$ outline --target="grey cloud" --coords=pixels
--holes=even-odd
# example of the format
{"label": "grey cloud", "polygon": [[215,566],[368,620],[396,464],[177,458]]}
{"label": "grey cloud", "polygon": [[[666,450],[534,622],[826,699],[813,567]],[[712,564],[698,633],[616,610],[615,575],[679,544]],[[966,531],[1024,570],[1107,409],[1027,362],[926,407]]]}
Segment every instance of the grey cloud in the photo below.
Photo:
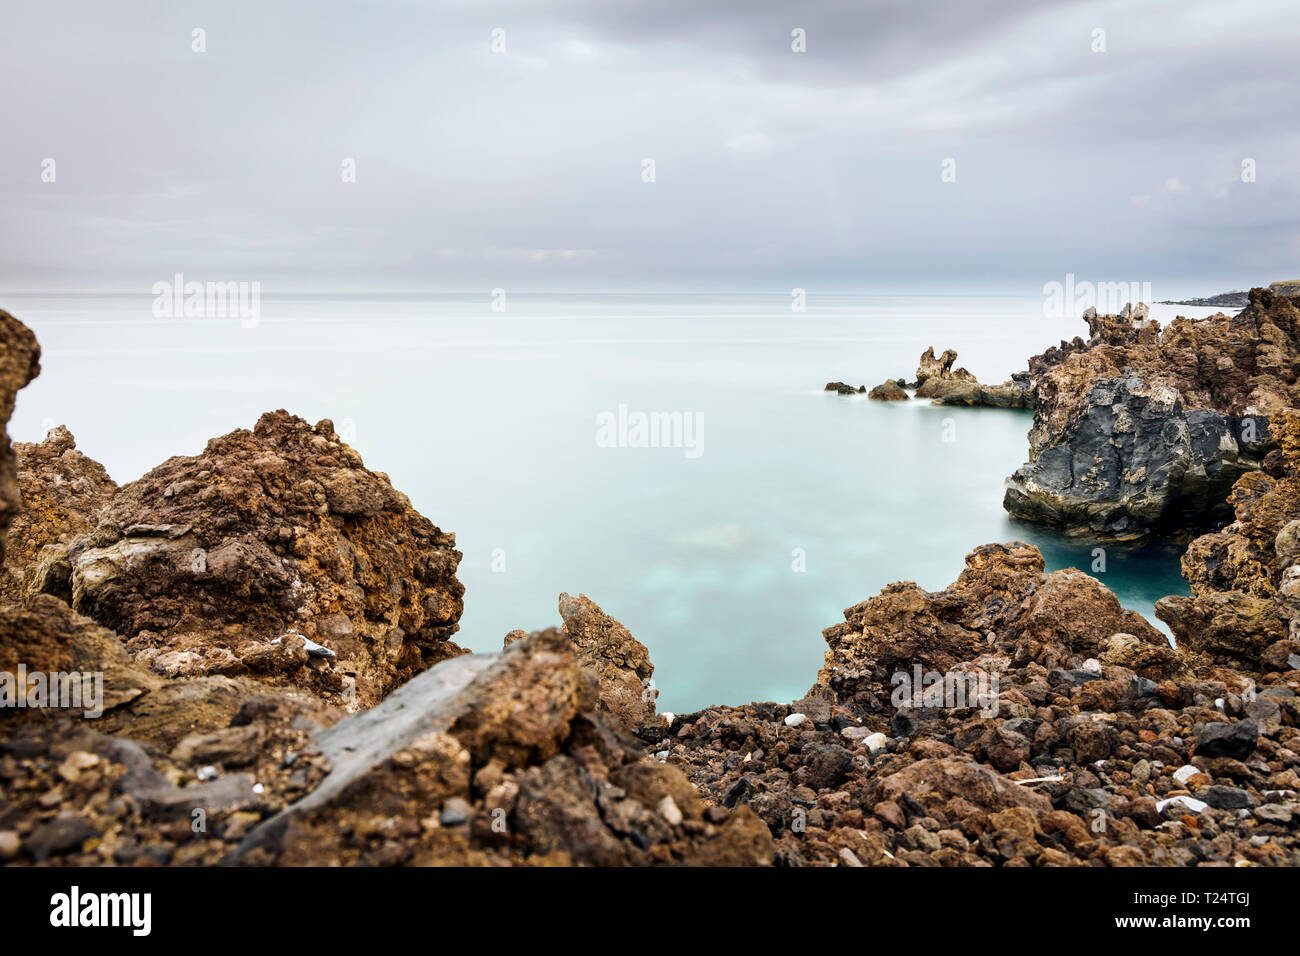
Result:
{"label": "grey cloud", "polygon": [[[59,5],[15,3],[0,43],[0,188],[7,224],[0,236],[0,289],[60,285],[144,288],[176,271],[262,279],[270,287],[465,289],[481,288],[786,290],[794,285],[848,290],[998,280],[1018,288],[1075,273],[1176,280],[1204,291],[1289,275],[1300,247],[1299,136],[1287,122],[1298,105],[1286,1],[1236,3],[1231,23],[1213,19],[1211,2],[1020,3],[643,3],[292,3],[275,5],[140,2],[121,9],[87,1]],[[1092,55],[1087,38],[1093,24],[1107,28],[1109,51]],[[789,53],[789,29],[808,29],[809,54]],[[58,159],[58,184],[40,182],[41,158]],[[1240,160],[1258,160],[1259,182],[1240,182]],[[190,30],[207,29],[208,53],[190,52]],[[489,51],[490,30],[507,29],[507,53]],[[958,182],[940,182],[942,159],[957,160]],[[340,182],[342,159],[357,160],[357,183]],[[657,182],[641,183],[640,162],[655,159]]]}

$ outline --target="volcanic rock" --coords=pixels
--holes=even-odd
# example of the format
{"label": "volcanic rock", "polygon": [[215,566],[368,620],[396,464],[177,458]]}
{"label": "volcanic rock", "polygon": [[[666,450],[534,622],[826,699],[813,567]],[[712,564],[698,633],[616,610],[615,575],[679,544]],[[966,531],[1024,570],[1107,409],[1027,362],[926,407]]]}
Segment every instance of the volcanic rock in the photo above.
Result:
{"label": "volcanic rock", "polygon": [[[364,469],[360,457],[337,437],[329,420],[314,425],[281,411],[264,415],[253,431],[239,430],[211,441],[200,456],[174,457],[116,493],[92,532],[69,547],[73,607],[120,633],[140,660],[168,667],[177,675],[252,675],[268,683],[300,686],[348,704],[368,705],[431,664],[461,651],[447,639],[458,627],[464,589],[454,575],[460,559],[453,539],[416,512],[383,474]],[[308,658],[304,638],[334,651],[335,659]]]}
{"label": "volcanic rock", "polygon": [[1029,364],[1035,370],[1036,413],[1030,436],[1030,460],[1010,478],[1003,505],[1015,517],[1057,525],[1071,533],[1125,539],[1139,538],[1155,530],[1204,525],[1224,515],[1227,492],[1241,475],[1259,468],[1273,445],[1269,419],[1300,399],[1300,313],[1294,300],[1259,288],[1252,291],[1250,305],[1237,316],[1218,315],[1202,320],[1177,319],[1163,332],[1140,308],[1118,316],[1085,315],[1091,336],[1085,348]]}

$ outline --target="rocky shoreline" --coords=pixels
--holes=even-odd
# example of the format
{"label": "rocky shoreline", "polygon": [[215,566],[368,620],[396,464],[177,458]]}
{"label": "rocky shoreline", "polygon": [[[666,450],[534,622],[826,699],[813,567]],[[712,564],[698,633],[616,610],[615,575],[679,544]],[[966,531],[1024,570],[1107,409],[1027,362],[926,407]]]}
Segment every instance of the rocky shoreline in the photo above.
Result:
{"label": "rocky shoreline", "polygon": [[[1177,649],[1093,578],[1074,570],[1047,573],[1039,551],[1019,541],[976,548],[952,586],[930,593],[909,582],[891,584],[825,630],[826,660],[803,700],[656,714],[649,651],[587,596],[559,595],[559,627],[505,634],[499,654],[469,654],[452,642],[465,602],[454,535],[437,528],[322,421],[314,425],[280,410],[120,487],[60,427],[39,443],[0,446],[0,674],[80,675],[78,706],[13,706],[0,720],[0,861],[12,865],[543,865],[1216,866],[1300,864],[1300,445],[1296,300],[1255,289],[1244,315],[1158,326],[1138,310],[1088,318],[1090,335],[1031,359],[1029,371],[991,389],[927,350],[914,383],[919,398],[1036,409],[1029,461],[1008,489],[1008,510],[1103,538],[1157,531],[1174,515],[1229,522],[1192,541],[1182,561],[1193,595],[1162,600],[1157,611],[1178,637]],[[17,392],[40,372],[37,340],[17,319],[0,311],[0,410],[7,424]],[[93,674],[101,715],[86,720]]]}

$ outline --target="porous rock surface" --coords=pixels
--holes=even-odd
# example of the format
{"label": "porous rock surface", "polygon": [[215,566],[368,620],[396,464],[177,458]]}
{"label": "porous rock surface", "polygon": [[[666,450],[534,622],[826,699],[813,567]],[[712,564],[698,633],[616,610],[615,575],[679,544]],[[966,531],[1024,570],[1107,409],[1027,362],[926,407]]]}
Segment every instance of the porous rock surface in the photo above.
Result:
{"label": "porous rock surface", "polygon": [[1300,400],[1300,310],[1295,299],[1256,288],[1242,313],[1198,319],[1177,318],[1165,329],[1147,317],[1144,305],[1116,316],[1085,313],[1090,335],[1030,360],[1036,402],[1029,461],[1009,479],[1003,505],[1015,517],[1056,525],[1073,534],[1122,539],[1208,524],[1225,517],[1227,493],[1244,473],[1258,469],[1274,446],[1270,418]]}
{"label": "porous rock surface", "polygon": [[76,609],[122,635],[137,658],[167,676],[251,675],[272,683],[292,684],[366,707],[429,665],[461,651],[449,638],[457,630],[464,588],[454,576],[460,559],[453,538],[420,515],[383,474],[366,469],[357,453],[340,440],[328,420],[312,425],[281,410],[263,415],[253,430],[240,429],[210,441],[201,455],[174,457],[116,492],[92,530],[67,547],[70,579],[65,586]]}

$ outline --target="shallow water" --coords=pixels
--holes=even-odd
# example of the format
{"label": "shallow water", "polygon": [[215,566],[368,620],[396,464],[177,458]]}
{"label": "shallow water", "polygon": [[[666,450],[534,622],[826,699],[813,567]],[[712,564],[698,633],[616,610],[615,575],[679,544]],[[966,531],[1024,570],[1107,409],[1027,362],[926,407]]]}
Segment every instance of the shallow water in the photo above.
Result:
{"label": "shallow water", "polygon": [[[331,417],[339,433],[440,527],[457,533],[467,594],[459,641],[476,650],[497,650],[506,631],[556,625],[558,592],[586,592],[651,649],[662,709],[683,712],[714,703],[795,699],[812,685],[825,647],[819,632],[890,581],[911,580],[935,590],[954,580],[973,546],[1019,538],[1041,546],[1050,569],[1072,566],[1092,572],[1094,545],[1009,521],[1001,507],[1003,481],[1027,456],[1028,411],[876,403],[822,392],[829,379],[873,386],[888,377],[913,376],[922,349],[952,347],[982,381],[1001,382],[1043,347],[1086,330],[1080,319],[1044,319],[1041,297],[868,296],[812,297],[801,314],[782,296],[511,296],[502,315],[486,293],[474,296],[359,296],[263,297],[255,328],[231,319],[156,319],[148,296],[4,295],[0,304],[31,325],[44,345],[43,374],[20,395],[11,433],[28,442],[62,422],[118,482],[130,481],[172,454],[196,454],[210,437],[253,424],[264,410],[284,407],[311,421]],[[1185,590],[1174,551],[1110,551],[1102,578],[1127,606],[1149,616],[1154,599]],[[682,412],[697,427],[695,448],[600,447],[597,416],[619,414]],[[1156,305],[1155,318],[1214,312]]]}

